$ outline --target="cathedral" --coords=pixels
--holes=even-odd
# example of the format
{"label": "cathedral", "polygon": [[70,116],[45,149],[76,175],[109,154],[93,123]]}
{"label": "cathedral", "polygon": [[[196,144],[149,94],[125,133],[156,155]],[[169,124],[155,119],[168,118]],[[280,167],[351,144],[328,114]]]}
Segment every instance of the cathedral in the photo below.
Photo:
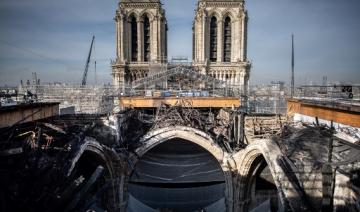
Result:
{"label": "cathedral", "polygon": [[115,16],[116,28],[116,50],[117,58],[112,64],[114,85],[117,87],[123,88],[130,83],[135,80],[149,76],[149,68],[150,64],[162,64],[166,63],[167,53],[167,23],[164,9],[162,9],[160,0],[121,0]]}
{"label": "cathedral", "polygon": [[[247,58],[247,13],[245,9],[244,0],[199,0],[195,15],[193,24],[192,69],[200,73],[222,81],[239,94],[246,94],[248,89],[248,84],[251,65]],[[121,0],[115,16],[116,28],[116,46],[117,58],[112,64],[112,73],[115,86],[124,89],[136,80],[147,77],[152,74],[149,67],[166,67],[167,63],[167,32],[168,28],[164,10],[160,0]]]}

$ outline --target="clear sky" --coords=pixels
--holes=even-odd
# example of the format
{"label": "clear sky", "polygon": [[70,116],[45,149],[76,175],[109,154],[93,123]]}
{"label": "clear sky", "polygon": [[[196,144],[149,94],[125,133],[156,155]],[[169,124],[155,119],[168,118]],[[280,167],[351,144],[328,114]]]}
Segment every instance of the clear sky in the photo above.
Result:
{"label": "clear sky", "polygon": [[[302,85],[305,81],[321,82],[323,76],[327,76],[330,81],[360,83],[360,0],[248,0],[246,5],[249,12],[248,56],[252,63],[251,84],[268,83],[273,80],[289,81],[290,77],[291,39],[291,34],[295,33],[296,63],[296,82]],[[31,73],[36,71],[43,82],[64,81],[62,82],[80,83],[92,35],[96,35],[95,53],[93,57],[97,59],[97,77],[99,82],[104,83],[111,82],[111,76],[110,59],[115,58],[115,25],[113,19],[118,0],[0,0],[0,85],[6,84],[11,85],[18,84],[21,79],[25,80],[31,78]],[[197,0],[162,0],[166,11],[169,27],[169,57],[184,55],[191,59],[192,45],[192,23]],[[95,79],[94,64],[91,64],[88,81],[93,84]]]}

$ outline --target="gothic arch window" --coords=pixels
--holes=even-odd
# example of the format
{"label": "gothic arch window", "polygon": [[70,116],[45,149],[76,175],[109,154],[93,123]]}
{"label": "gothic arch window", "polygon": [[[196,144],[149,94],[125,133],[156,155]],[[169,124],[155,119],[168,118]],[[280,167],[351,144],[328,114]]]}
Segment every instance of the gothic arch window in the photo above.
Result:
{"label": "gothic arch window", "polygon": [[135,17],[133,15],[130,19],[131,31],[131,61],[137,61],[138,57],[138,43],[137,26],[137,22]]}
{"label": "gothic arch window", "polygon": [[231,26],[231,21],[230,17],[226,17],[225,19],[224,26],[224,48],[223,61],[226,62],[231,62],[231,35],[232,31]]}
{"label": "gothic arch window", "polygon": [[143,29],[144,35],[143,39],[144,47],[144,60],[145,62],[150,61],[150,22],[148,17],[146,15],[144,18],[143,25]]}
{"label": "gothic arch window", "polygon": [[214,15],[211,19],[210,24],[210,61],[212,62],[216,62],[217,60],[217,27],[217,19]]}

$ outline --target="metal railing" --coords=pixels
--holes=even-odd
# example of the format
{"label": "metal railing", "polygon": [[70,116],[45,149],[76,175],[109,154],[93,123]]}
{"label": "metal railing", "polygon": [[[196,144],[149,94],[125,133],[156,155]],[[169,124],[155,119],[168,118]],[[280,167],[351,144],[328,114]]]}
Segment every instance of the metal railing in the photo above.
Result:
{"label": "metal railing", "polygon": [[176,67],[169,69],[165,71],[159,72],[144,78],[142,78],[138,80],[133,81],[131,85],[133,89],[139,88],[139,87],[148,85],[149,84],[163,80],[175,75],[180,74],[190,77],[209,83],[213,83],[215,87],[219,88],[223,88],[226,87],[226,82],[219,80],[207,75],[204,75],[190,68],[182,66],[176,66]]}
{"label": "metal railing", "polygon": [[323,101],[332,102],[340,102],[353,105],[360,105],[360,86],[358,85],[352,85],[348,84],[347,85],[343,85],[321,86],[302,86],[296,89],[296,93],[295,98],[304,99]]}

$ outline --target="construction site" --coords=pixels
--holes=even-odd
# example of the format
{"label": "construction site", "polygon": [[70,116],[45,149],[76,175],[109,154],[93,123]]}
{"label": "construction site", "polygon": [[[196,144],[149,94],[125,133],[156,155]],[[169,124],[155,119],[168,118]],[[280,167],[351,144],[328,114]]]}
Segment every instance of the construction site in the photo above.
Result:
{"label": "construction site", "polygon": [[[196,9],[193,30],[193,60],[190,64],[185,58],[175,58],[167,62],[167,22],[160,1],[140,1],[120,0],[115,19],[117,30],[116,59],[111,62],[113,85],[93,86],[87,85],[87,77],[93,42],[93,38],[82,81],[80,85],[56,84],[42,84],[34,72],[32,80],[13,88],[1,88],[0,125],[0,211],[57,211],[198,212],[327,211],[360,211],[360,86],[347,84],[295,87],[285,88],[284,82],[273,82],[269,87],[250,89],[249,82],[251,64],[246,56],[247,14],[243,0],[200,0]],[[231,18],[238,18],[237,24],[231,24]],[[224,24],[217,26],[217,19],[222,19]],[[215,7],[220,13],[212,12]]]}

